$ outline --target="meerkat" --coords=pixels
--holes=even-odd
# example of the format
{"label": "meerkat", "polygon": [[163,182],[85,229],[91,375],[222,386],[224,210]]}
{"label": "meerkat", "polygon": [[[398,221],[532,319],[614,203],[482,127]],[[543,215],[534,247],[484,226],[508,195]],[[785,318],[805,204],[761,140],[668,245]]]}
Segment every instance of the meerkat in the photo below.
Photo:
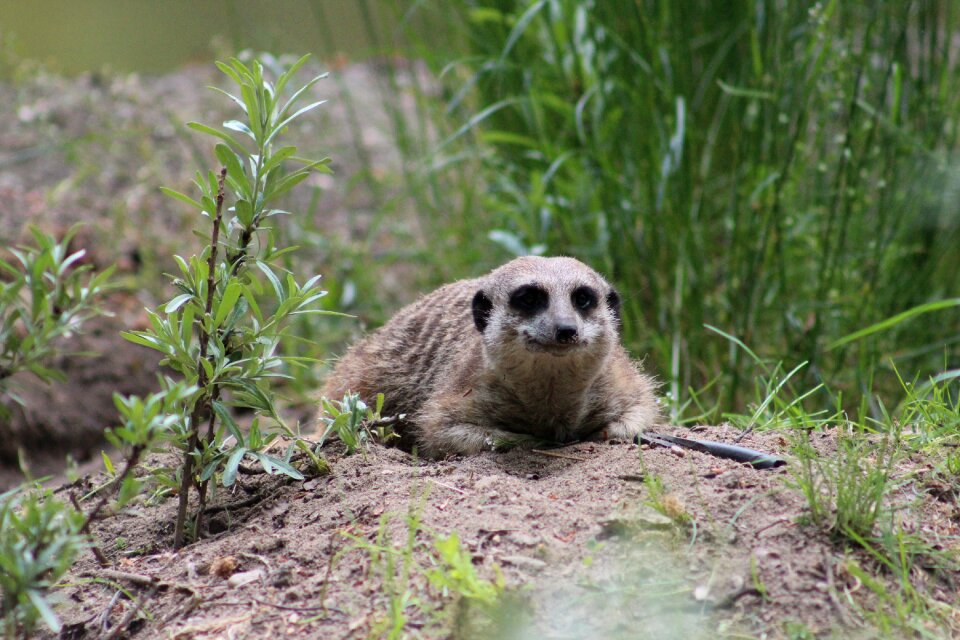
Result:
{"label": "meerkat", "polygon": [[598,273],[573,257],[520,257],[479,278],[458,281],[439,288],[399,311],[391,320],[348,350],[335,366],[322,393],[328,399],[338,399],[351,391],[370,404],[381,391],[385,396],[383,415],[405,414],[404,439],[429,457],[503,449],[527,442],[547,441],[560,443],[603,438],[629,440],[659,420],[654,381],[630,357],[620,341],[620,294]]}

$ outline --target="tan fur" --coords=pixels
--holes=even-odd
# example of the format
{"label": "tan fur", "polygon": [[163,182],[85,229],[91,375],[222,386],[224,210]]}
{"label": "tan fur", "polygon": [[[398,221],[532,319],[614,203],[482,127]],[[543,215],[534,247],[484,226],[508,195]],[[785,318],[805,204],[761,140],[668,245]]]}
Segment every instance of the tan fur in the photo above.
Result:
{"label": "tan fur", "polygon": [[[483,277],[445,285],[401,310],[381,328],[354,345],[337,364],[322,393],[329,399],[339,399],[350,390],[370,403],[378,392],[385,393],[384,415],[406,414],[411,431],[406,436],[424,455],[471,454],[534,439],[560,442],[605,437],[627,440],[654,424],[659,416],[652,379],[641,372],[619,341],[616,292],[600,275],[573,258],[524,257],[513,260]],[[549,307],[536,314],[524,313],[510,304],[511,296],[523,286],[536,286],[549,295]],[[570,297],[585,287],[600,295],[590,310],[576,309]],[[471,307],[478,290],[489,305],[482,330]],[[557,327],[576,328],[576,339],[559,340]]]}

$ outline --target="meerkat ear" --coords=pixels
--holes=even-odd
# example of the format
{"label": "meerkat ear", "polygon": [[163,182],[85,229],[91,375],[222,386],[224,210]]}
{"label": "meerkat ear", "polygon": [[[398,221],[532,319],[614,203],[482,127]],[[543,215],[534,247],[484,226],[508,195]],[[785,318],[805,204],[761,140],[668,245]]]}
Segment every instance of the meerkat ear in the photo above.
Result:
{"label": "meerkat ear", "polygon": [[486,329],[493,306],[492,302],[481,289],[475,295],[472,301],[472,309],[475,325],[481,333]]}
{"label": "meerkat ear", "polygon": [[622,324],[620,309],[621,305],[620,295],[615,289],[611,289],[609,293],[606,296],[606,304],[611,311],[615,319],[616,328],[618,332],[621,330]]}

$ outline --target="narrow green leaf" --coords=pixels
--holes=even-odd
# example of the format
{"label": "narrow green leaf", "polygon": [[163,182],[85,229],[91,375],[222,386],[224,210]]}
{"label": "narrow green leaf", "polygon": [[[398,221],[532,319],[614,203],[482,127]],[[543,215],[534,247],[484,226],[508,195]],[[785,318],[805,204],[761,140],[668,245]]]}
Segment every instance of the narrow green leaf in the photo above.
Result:
{"label": "narrow green leaf", "polygon": [[287,83],[306,62],[311,57],[310,54],[306,54],[280,75],[277,81],[275,89],[276,94],[280,95],[283,91]]}
{"label": "narrow green leaf", "polygon": [[136,344],[163,352],[167,352],[168,351],[162,343],[154,336],[144,333],[139,333],[123,331],[119,334],[125,339]]}
{"label": "narrow green leaf", "polygon": [[196,131],[210,135],[220,139],[229,144],[233,149],[239,153],[244,153],[244,148],[233,137],[226,133],[204,124],[196,122],[188,122],[187,127]]}
{"label": "narrow green leaf", "polygon": [[248,228],[253,222],[254,214],[253,209],[249,201],[245,199],[241,199],[236,202],[235,208],[235,212],[241,225]]}
{"label": "narrow green leaf", "polygon": [[176,312],[181,307],[193,298],[193,294],[185,293],[175,297],[166,304],[163,311],[167,314],[171,314]]}
{"label": "narrow green leaf", "polygon": [[190,270],[187,261],[182,257],[178,255],[174,255],[173,257],[179,268],[183,277],[186,279],[190,279]]}
{"label": "narrow green leaf", "polygon": [[289,98],[280,111],[281,115],[287,113],[290,108],[299,100],[301,96],[311,88],[320,80],[325,78],[330,74],[326,73],[322,73],[312,79],[302,86]]}
{"label": "narrow green leaf", "polygon": [[243,295],[254,314],[258,322],[263,323],[263,316],[257,303],[253,292],[249,288],[245,287],[243,291]]}
{"label": "narrow green leaf", "polygon": [[189,205],[199,210],[203,209],[202,205],[196,200],[178,191],[165,187],[160,187],[160,191],[166,195]]}
{"label": "narrow green leaf", "polygon": [[278,277],[274,274],[272,268],[267,264],[261,261],[257,261],[256,265],[264,274],[268,279],[272,285],[278,301],[282,302],[284,300],[283,289]]}
{"label": "narrow green leaf", "polygon": [[327,102],[326,100],[321,100],[310,104],[298,110],[276,126],[264,143],[266,145],[270,144],[274,137],[278,134],[295,119],[301,115]]}
{"label": "narrow green leaf", "polygon": [[717,83],[723,92],[732,96],[763,100],[772,100],[776,97],[773,93],[759,90],[749,89],[731,86],[721,80],[717,80]]}
{"label": "narrow green leaf", "polygon": [[537,149],[539,145],[538,141],[531,137],[507,131],[490,131],[479,134],[480,139],[485,142],[492,145],[499,144],[509,144],[533,149]]}
{"label": "narrow green leaf", "polygon": [[256,97],[254,89],[250,86],[245,84],[241,86],[241,96],[247,108],[247,112],[251,128],[255,135],[255,139],[259,141],[263,135],[262,126],[262,118],[259,104]]}
{"label": "narrow green leaf", "polygon": [[238,84],[243,84],[254,80],[254,76],[250,69],[245,65],[236,57],[231,57],[229,60],[230,65],[235,69],[242,79]]}
{"label": "narrow green leaf", "polygon": [[297,147],[293,146],[287,146],[281,148],[271,155],[264,164],[262,169],[264,174],[268,173],[273,169],[281,164],[285,160],[293,156],[297,152]]}
{"label": "narrow green leaf", "polygon": [[209,480],[215,473],[222,459],[220,456],[209,462],[204,468],[200,476],[200,481],[205,482]]}
{"label": "narrow green leaf", "polygon": [[195,309],[194,305],[187,305],[183,312],[180,323],[180,330],[178,335],[180,340],[180,347],[185,350],[187,345],[189,345],[194,327],[193,327],[195,316],[198,311],[202,313],[201,309]]}
{"label": "narrow green leaf", "polygon": [[250,191],[250,186],[243,169],[242,161],[239,155],[227,145],[219,143],[215,146],[215,154],[220,161],[227,169],[227,175],[233,185],[240,188],[237,190],[244,196],[249,197]]}
{"label": "narrow green leaf", "polygon": [[265,200],[275,198],[285,193],[304,180],[310,175],[308,169],[301,169],[296,172],[289,174],[279,181],[269,193],[265,195]]}
{"label": "narrow green leaf", "polygon": [[529,7],[517,21],[514,27],[508,37],[500,56],[501,61],[505,60],[513,48],[516,43],[522,36],[526,29],[546,3],[546,0],[539,0],[529,6]]}
{"label": "narrow green leaf", "polygon": [[246,113],[246,106],[243,101],[234,95],[228,92],[223,90],[216,87],[211,86],[207,88],[222,94],[223,94],[239,106],[244,113]]}
{"label": "narrow green leaf", "polygon": [[101,455],[106,471],[112,476],[116,476],[116,471],[111,459],[105,451],[101,451]]}
{"label": "narrow green leaf", "polygon": [[247,452],[246,448],[241,446],[234,450],[228,459],[223,471],[222,484],[227,487],[232,486],[236,480],[239,466],[242,459]]}
{"label": "narrow green leaf", "polygon": [[230,433],[237,441],[240,445],[244,444],[244,439],[241,431],[230,413],[229,409],[220,401],[214,401],[212,404],[215,412],[222,422],[227,428]]}
{"label": "narrow green leaf", "polygon": [[470,117],[468,121],[440,143],[435,150],[436,154],[464,135],[493,114],[507,107],[521,103],[527,98],[511,98],[499,101],[482,110],[476,114]]}
{"label": "narrow green leaf", "polygon": [[894,316],[848,335],[833,342],[828,345],[828,350],[834,349],[859,339],[891,328],[916,316],[960,305],[960,298],[955,298],[931,302],[917,306]]}
{"label": "narrow green leaf", "polygon": [[208,381],[213,380],[214,378],[214,367],[212,363],[207,359],[198,359],[206,375]]}
{"label": "narrow green leaf", "polygon": [[42,593],[34,589],[30,589],[26,592],[31,603],[36,609],[47,626],[55,633],[59,633],[61,629],[61,625],[57,617],[52,609],[45,599]]}
{"label": "narrow green leaf", "polygon": [[704,324],[705,328],[723,337],[737,345],[747,353],[753,360],[756,364],[762,364],[762,360],[748,347],[739,339],[725,332],[718,328],[708,324]]}
{"label": "narrow green leaf", "polygon": [[225,291],[216,311],[216,315],[214,321],[214,327],[220,327],[228,313],[233,310],[234,306],[242,293],[242,285],[235,280],[230,282]]}
{"label": "narrow green leaf", "polygon": [[223,123],[223,127],[248,135],[252,139],[256,140],[253,131],[243,122],[236,120],[230,120]]}
{"label": "narrow green leaf", "polygon": [[232,68],[228,65],[220,61],[216,61],[215,64],[218,69],[226,75],[228,76],[238,85],[242,84],[243,82],[239,74]]}
{"label": "narrow green leaf", "polygon": [[288,463],[278,458],[264,454],[259,454],[258,457],[265,471],[272,474],[273,470],[268,468],[268,463],[286,475],[297,480],[303,480],[304,476],[294,467]]}

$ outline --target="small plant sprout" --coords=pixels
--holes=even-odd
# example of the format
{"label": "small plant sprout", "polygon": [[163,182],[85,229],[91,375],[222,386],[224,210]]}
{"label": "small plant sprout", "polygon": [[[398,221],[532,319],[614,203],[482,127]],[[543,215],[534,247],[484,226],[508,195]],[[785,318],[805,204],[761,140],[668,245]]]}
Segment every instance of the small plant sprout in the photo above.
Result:
{"label": "small plant sprout", "polygon": [[[199,534],[210,481],[233,485],[243,459],[254,459],[266,473],[281,473],[299,480],[304,476],[290,463],[293,450],[308,448],[282,419],[269,386],[274,379],[289,377],[284,367],[305,365],[305,359],[281,355],[278,348],[290,321],[298,315],[331,313],[317,308],[318,300],[327,293],[318,287],[320,275],[301,283],[277,265],[277,259],[295,247],[277,247],[273,221],[289,212],[278,208],[279,199],[314,172],[329,172],[328,159],[310,160],[296,156],[297,147],[280,145],[282,135],[292,122],[323,103],[298,104],[324,75],[318,75],[291,92],[289,83],[308,60],[304,56],[270,82],[259,60],[246,64],[235,58],[216,65],[236,86],[235,93],[217,89],[239,107],[245,118],[223,122],[223,130],[191,121],[187,127],[216,139],[215,154],[223,167],[220,172],[198,173],[194,182],[199,195],[194,197],[168,188],[163,192],[197,211],[209,223],[208,241],[198,256],[175,258],[179,272],[173,281],[178,293],[149,314],[151,328],[123,334],[127,339],[163,353],[163,363],[181,375],[196,390],[173,414],[179,416],[171,441],[183,456],[181,467],[173,472],[179,479],[179,505],[173,544],[179,548],[186,542],[187,508],[191,488],[198,491],[199,506],[192,523],[194,537]],[[251,410],[256,417],[245,432],[232,417],[231,406]],[[280,455],[272,452],[281,435],[294,441]]]}
{"label": "small plant sprout", "polygon": [[51,491],[22,486],[0,495],[0,595],[0,614],[5,638],[30,637],[39,619],[52,631],[58,634],[61,625],[48,600],[47,592],[71,566],[77,554],[86,544],[85,538],[80,532],[84,522],[83,514],[55,498]]}
{"label": "small plant sprout", "polygon": [[[0,256],[0,394],[20,403],[20,399],[8,384],[10,376],[21,371],[27,371],[46,381],[63,379],[62,373],[43,364],[54,352],[54,340],[78,331],[86,320],[102,313],[96,301],[108,287],[107,281],[113,270],[112,266],[96,275],[91,272],[92,266],[80,263],[85,254],[84,250],[71,252],[69,246],[79,227],[73,226],[60,241],[36,228],[31,228],[34,245],[9,249],[13,259],[8,262]],[[0,418],[8,411],[0,403]]]}
{"label": "small plant sprout", "polygon": [[[122,419],[121,425],[106,431],[106,438],[117,448],[128,449],[124,468],[118,471],[107,454],[102,456],[110,480],[81,499],[71,496],[72,505],[58,500],[51,490],[24,485],[0,495],[0,607],[5,637],[12,638],[19,632],[28,637],[39,617],[53,632],[59,632],[60,624],[49,603],[47,592],[72,565],[77,553],[88,546],[102,566],[108,562],[89,534],[90,525],[99,518],[113,498],[113,509],[121,508],[139,494],[143,482],[132,474],[143,454],[170,434],[180,420],[176,409],[195,393],[196,388],[165,380],[163,390],[145,398],[113,396]],[[81,501],[99,495],[99,499],[88,512],[83,509]],[[114,548],[118,550],[127,546],[122,536],[115,541]]]}
{"label": "small plant sprout", "polygon": [[446,537],[438,536],[433,543],[441,565],[429,572],[428,576],[432,585],[446,593],[454,593],[471,602],[489,607],[495,606],[505,590],[505,580],[498,567],[494,566],[495,580],[491,581],[480,577],[475,569],[471,553],[462,547],[458,536],[455,532]]}
{"label": "small plant sprout", "polygon": [[321,420],[326,426],[321,438],[321,443],[326,442],[330,436],[335,436],[346,445],[348,455],[352,454],[358,449],[362,449],[373,439],[382,443],[399,436],[393,432],[393,426],[401,417],[383,419],[381,415],[384,399],[383,393],[376,396],[376,405],[373,409],[363,402],[358,394],[348,393],[341,401],[333,401],[323,398],[321,404],[323,411]]}

